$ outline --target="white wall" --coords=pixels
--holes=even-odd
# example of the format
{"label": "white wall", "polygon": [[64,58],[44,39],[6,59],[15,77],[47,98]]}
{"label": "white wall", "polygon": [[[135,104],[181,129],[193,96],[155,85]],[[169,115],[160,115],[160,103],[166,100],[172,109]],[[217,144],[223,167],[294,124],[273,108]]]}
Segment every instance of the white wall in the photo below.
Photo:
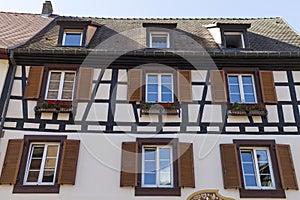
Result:
{"label": "white wall", "polygon": [[[219,135],[215,134],[207,135],[188,134],[172,135],[146,135],[138,134],[134,135],[118,134],[102,134],[74,133],[68,135],[68,139],[80,139],[81,143],[78,163],[76,185],[61,185],[59,194],[12,194],[13,186],[5,185],[0,185],[0,193],[1,199],[19,200],[24,199],[37,200],[83,200],[81,199],[96,200],[102,199],[111,200],[120,199],[125,200],[172,199],[176,200],[185,199],[193,193],[200,190],[217,189],[222,196],[239,199],[239,191],[232,189],[224,189],[221,168],[219,144],[224,143],[232,143],[232,139],[275,139],[278,144],[290,144],[298,180],[300,177],[300,157],[297,155],[300,150],[300,138],[296,136],[280,136],[268,135],[260,136],[252,135],[248,136],[236,135]],[[180,142],[192,142],[194,147],[194,163],[196,188],[187,188],[181,189],[181,197],[135,197],[133,188],[128,187],[120,188],[120,181],[121,151],[121,143],[125,141],[135,141],[136,137],[163,137],[165,138],[178,137]],[[3,139],[1,139],[0,148],[0,165],[2,166],[8,140],[12,138],[22,138],[27,134],[40,134],[38,133],[19,131],[11,131],[7,130]],[[287,199],[299,199],[300,191],[290,190],[286,190]]]}

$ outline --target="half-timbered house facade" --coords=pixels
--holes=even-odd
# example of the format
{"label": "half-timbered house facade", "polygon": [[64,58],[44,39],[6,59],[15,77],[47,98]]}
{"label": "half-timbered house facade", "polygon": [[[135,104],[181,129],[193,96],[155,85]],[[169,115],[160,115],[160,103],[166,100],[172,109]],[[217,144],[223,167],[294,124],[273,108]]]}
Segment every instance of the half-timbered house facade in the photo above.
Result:
{"label": "half-timbered house facade", "polygon": [[129,19],[74,17],[60,16],[53,21],[38,34],[23,45],[13,50],[14,63],[9,66],[17,68],[11,76],[11,93],[6,95],[9,100],[0,147],[1,180],[0,195],[6,199],[176,199],[242,199],[246,198],[265,199],[297,199],[300,195],[297,183],[300,177],[299,139],[300,64],[300,37],[282,18],[247,18],[239,19],[225,18],[179,19]]}

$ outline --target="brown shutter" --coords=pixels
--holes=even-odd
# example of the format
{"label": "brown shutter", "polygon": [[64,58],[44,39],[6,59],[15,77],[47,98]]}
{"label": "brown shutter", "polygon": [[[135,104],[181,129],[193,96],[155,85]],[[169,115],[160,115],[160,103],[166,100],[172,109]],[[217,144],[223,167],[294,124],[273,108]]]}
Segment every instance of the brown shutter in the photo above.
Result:
{"label": "brown shutter", "polygon": [[220,144],[220,148],[222,165],[222,170],[224,186],[225,189],[234,188],[241,188],[241,180],[240,175],[241,177],[240,170],[237,156],[237,152],[236,145],[234,144]]}
{"label": "brown shutter", "polygon": [[93,77],[93,68],[81,67],[80,66],[79,73],[77,89],[77,97],[76,95],[77,100],[90,100],[91,96],[92,85]]}
{"label": "brown shutter", "polygon": [[178,101],[181,102],[192,102],[192,92],[191,75],[191,71],[189,70],[179,70],[178,73]]}
{"label": "brown shutter", "polygon": [[190,187],[194,188],[195,186],[194,168],[193,149],[193,144],[191,143],[178,143],[178,170],[179,186],[182,187]]}
{"label": "brown shutter", "polygon": [[33,67],[30,67],[29,75],[25,91],[25,98],[28,99],[37,99],[40,97],[40,93],[43,77],[44,67],[42,66],[37,66]]}
{"label": "brown shutter", "polygon": [[58,183],[61,184],[73,184],[74,186],[75,182],[76,174],[78,157],[79,153],[80,144],[80,140],[65,140],[64,143],[61,161],[60,168]]}
{"label": "brown shutter", "polygon": [[276,144],[276,146],[275,146],[278,163],[279,170],[283,189],[293,189],[298,190],[297,178],[296,177],[293,161],[291,153],[290,146],[288,145]]}
{"label": "brown shutter", "polygon": [[259,72],[260,76],[260,81],[262,94],[263,102],[266,103],[277,103],[277,99],[276,90],[275,88],[273,75],[272,71],[261,71]]}
{"label": "brown shutter", "polygon": [[141,101],[142,99],[142,70],[138,69],[132,69],[128,71],[128,100],[131,101]]}
{"label": "brown shutter", "polygon": [[225,74],[223,70],[211,70],[210,73],[211,84],[212,100],[214,102],[227,102],[227,98],[226,81]]}
{"label": "brown shutter", "polygon": [[24,141],[23,140],[15,139],[13,140],[9,140],[6,152],[5,159],[3,164],[1,176],[0,180],[0,184],[15,184],[16,182],[17,177],[23,148]]}
{"label": "brown shutter", "polygon": [[133,186],[131,187],[137,186],[137,182],[138,164],[138,143],[136,142],[123,142],[122,145],[122,149],[121,168],[120,187],[129,186]]}

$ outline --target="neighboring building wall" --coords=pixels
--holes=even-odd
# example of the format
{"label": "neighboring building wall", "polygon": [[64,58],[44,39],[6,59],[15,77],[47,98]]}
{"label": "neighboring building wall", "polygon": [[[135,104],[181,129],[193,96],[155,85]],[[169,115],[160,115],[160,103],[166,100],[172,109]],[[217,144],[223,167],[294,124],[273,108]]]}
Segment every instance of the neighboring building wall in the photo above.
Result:
{"label": "neighboring building wall", "polygon": [[5,81],[9,66],[9,63],[7,59],[0,59],[0,94],[2,94],[2,92],[4,85]]}

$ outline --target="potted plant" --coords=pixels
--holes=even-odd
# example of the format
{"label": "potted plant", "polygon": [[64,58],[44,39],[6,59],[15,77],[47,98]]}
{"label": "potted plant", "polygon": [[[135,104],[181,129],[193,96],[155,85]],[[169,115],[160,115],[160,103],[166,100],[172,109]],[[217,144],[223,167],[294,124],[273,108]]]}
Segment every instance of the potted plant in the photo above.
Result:
{"label": "potted plant", "polygon": [[46,100],[42,102],[38,108],[37,106],[37,111],[44,112],[68,112],[72,111],[72,106],[73,108],[72,102],[68,101],[62,101],[50,100]]}
{"label": "potted plant", "polygon": [[233,115],[247,115],[247,113],[245,109],[245,105],[240,103],[234,102],[233,104],[232,102],[230,109],[228,110],[228,114]]}
{"label": "potted plant", "polygon": [[146,102],[146,103],[141,104],[140,109],[141,107],[141,113],[144,114],[158,114],[162,113],[171,114],[178,114],[178,110],[174,104],[175,103],[150,103]]}
{"label": "potted plant", "polygon": [[267,111],[264,104],[259,103],[257,104],[247,105],[246,110],[250,116],[263,116],[267,115]]}

